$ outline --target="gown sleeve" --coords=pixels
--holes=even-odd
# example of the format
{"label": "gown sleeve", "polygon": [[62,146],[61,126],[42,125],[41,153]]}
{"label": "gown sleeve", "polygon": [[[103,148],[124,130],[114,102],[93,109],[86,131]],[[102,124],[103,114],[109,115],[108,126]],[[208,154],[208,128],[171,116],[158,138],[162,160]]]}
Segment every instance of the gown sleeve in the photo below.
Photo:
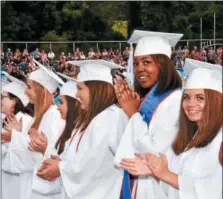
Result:
{"label": "gown sleeve", "polygon": [[59,163],[59,167],[63,185],[67,194],[69,198],[71,198],[78,195],[83,197],[86,193],[90,193],[95,187],[100,186],[106,186],[100,183],[101,176],[108,176],[113,174],[109,172],[109,168],[113,168],[114,167],[111,163],[114,157],[110,151],[109,145],[112,145],[112,150],[114,149],[116,144],[110,144],[110,135],[117,136],[117,119],[119,113],[111,111],[107,111],[107,112],[99,115],[94,118],[84,133],[78,152],[76,154],[76,143],[74,139],[68,148],[66,160]]}
{"label": "gown sleeve", "polygon": [[9,172],[12,173],[20,173],[24,171],[25,164],[26,164],[28,160],[26,158],[25,160],[21,166],[20,169],[17,166],[17,161],[21,161],[15,156],[15,153],[19,153],[19,151],[23,150],[24,146],[28,146],[27,145],[29,138],[27,135],[27,133],[29,129],[33,122],[33,118],[27,114],[23,114],[21,113],[15,116],[19,120],[22,116],[22,132],[19,132],[14,129],[12,131],[11,141],[7,152],[5,160],[3,162],[3,166],[2,166],[4,170]]}
{"label": "gown sleeve", "polygon": [[32,124],[28,126],[28,128],[21,133],[14,130],[12,132],[12,136],[10,148],[9,153],[6,155],[9,155],[10,163],[10,167],[17,173],[21,173],[33,171],[34,167],[37,163],[39,164],[43,159],[46,155],[47,158],[49,155],[53,150],[52,143],[54,139],[57,139],[57,134],[58,136],[60,129],[61,131],[61,119],[59,116],[59,112],[58,114],[56,109],[51,109],[45,113],[41,121],[38,131],[40,131],[44,132],[47,138],[47,140],[49,144],[45,153],[44,156],[41,153],[37,152],[31,152],[28,148],[30,140],[28,133],[28,131],[30,128]]}
{"label": "gown sleeve", "polygon": [[[220,131],[219,133],[212,142],[208,145],[199,153],[195,156],[192,165],[190,165],[191,169],[188,169],[188,171],[178,175],[179,187],[179,193],[180,199],[185,199],[190,198],[197,199],[201,199],[218,198],[219,192],[218,186],[222,186],[222,182],[219,182],[218,175],[222,174],[222,169],[220,165],[218,157],[219,153],[220,146],[222,141],[222,134]],[[212,185],[215,184],[215,186]]]}
{"label": "gown sleeve", "polygon": [[140,152],[144,153],[148,152],[156,154],[166,151],[173,141],[176,135],[178,127],[178,122],[180,110],[180,105],[182,93],[181,91],[176,91],[161,103],[154,114],[149,126],[147,124],[143,119],[139,112],[135,114],[131,117],[123,135],[118,149],[115,158],[115,164],[119,166],[119,163],[122,158],[135,158],[134,152]]}
{"label": "gown sleeve", "polygon": [[109,147],[111,151],[114,155],[115,157],[116,152],[122,137],[124,133],[126,127],[128,123],[129,118],[128,117],[122,109],[119,109],[119,113],[117,119],[117,129],[115,134],[110,134],[109,141]]}
{"label": "gown sleeve", "polygon": [[52,182],[45,180],[42,179],[36,175],[37,171],[41,166],[43,161],[51,157],[49,156],[53,154],[57,154],[55,147],[55,144],[60,135],[64,128],[65,122],[61,117],[59,112],[55,109],[52,109],[54,110],[48,112],[44,117],[42,120],[43,120],[39,129],[41,131],[46,135],[47,139],[47,147],[45,153],[42,157],[40,161],[36,158],[34,171],[33,173],[32,190],[39,194],[44,195],[49,195],[59,193],[61,192],[61,184],[58,178],[56,180]]}

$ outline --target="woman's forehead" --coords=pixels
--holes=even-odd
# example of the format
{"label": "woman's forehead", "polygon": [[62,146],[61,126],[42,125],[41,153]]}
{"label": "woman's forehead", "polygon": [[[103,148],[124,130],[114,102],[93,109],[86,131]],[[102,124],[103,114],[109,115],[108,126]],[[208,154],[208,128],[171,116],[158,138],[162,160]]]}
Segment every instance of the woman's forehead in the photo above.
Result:
{"label": "woman's forehead", "polygon": [[185,89],[184,92],[184,94],[194,95],[203,94],[204,96],[204,89]]}

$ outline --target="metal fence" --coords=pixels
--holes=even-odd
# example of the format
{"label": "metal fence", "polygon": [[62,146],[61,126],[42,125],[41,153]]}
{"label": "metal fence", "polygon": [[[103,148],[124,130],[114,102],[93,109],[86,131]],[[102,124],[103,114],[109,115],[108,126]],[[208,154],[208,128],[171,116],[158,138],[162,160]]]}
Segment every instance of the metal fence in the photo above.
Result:
{"label": "metal fence", "polygon": [[[50,49],[57,53],[62,52],[68,53],[69,52],[74,52],[77,47],[78,47],[85,52],[88,52],[89,49],[92,48],[96,51],[100,49],[101,50],[105,48],[108,49],[112,48],[113,49],[118,49],[121,53],[125,48],[129,46],[129,44],[125,41],[2,41],[1,44],[1,48],[4,52],[9,47],[12,51],[18,48],[21,50],[25,49],[25,48],[31,51],[38,47],[38,48],[43,49],[47,51]],[[215,46],[223,46],[223,38],[221,39],[189,39],[180,40],[177,45],[176,48],[179,46],[183,47],[186,46],[190,49],[195,46],[199,48],[213,46],[215,49]]]}

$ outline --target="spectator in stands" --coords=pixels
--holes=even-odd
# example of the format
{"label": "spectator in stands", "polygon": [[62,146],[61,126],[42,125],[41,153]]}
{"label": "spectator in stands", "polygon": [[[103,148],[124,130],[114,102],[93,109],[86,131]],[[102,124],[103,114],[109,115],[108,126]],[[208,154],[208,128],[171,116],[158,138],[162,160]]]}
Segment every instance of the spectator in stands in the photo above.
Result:
{"label": "spectator in stands", "polygon": [[81,51],[80,54],[80,60],[85,60],[86,58],[86,56],[85,56],[83,51]]}
{"label": "spectator in stands", "polygon": [[14,61],[17,65],[19,63],[22,55],[19,49],[17,48],[14,54]]}
{"label": "spectator in stands", "polygon": [[207,62],[207,53],[205,49],[206,48],[202,48],[201,55],[201,61]]}
{"label": "spectator in stands", "polygon": [[95,55],[95,51],[94,53],[93,48],[90,48],[89,52],[88,53],[88,59],[93,59]]}
{"label": "spectator in stands", "polygon": [[103,49],[102,54],[102,59],[103,59],[107,60],[108,58],[108,53],[106,49]]}
{"label": "spectator in stands", "polygon": [[215,55],[215,52],[213,48],[214,47],[210,47],[208,51],[208,62],[214,64],[215,62],[215,57],[216,59]]}
{"label": "spectator in stands", "polygon": [[125,47],[125,51],[124,49],[122,56],[123,54],[123,60],[127,61],[129,56],[129,51],[130,51],[128,47]]}
{"label": "spectator in stands", "polygon": [[59,68],[62,73],[65,69],[66,67],[66,57],[64,52],[62,52],[59,58]]}
{"label": "spectator in stands", "polygon": [[8,48],[5,54],[5,59],[7,59],[10,54],[12,54],[11,50],[12,49]]}
{"label": "spectator in stands", "polygon": [[177,55],[176,58],[176,66],[175,64],[176,68],[177,69],[182,69],[183,67],[183,65],[181,59],[179,55]]}
{"label": "spectator in stands", "polygon": [[79,47],[77,47],[75,53],[74,54],[79,57],[81,52],[80,51]]}
{"label": "spectator in stands", "polygon": [[55,55],[53,51],[52,50],[51,48],[50,51],[48,53],[48,59],[51,64],[54,60],[55,58]]}
{"label": "spectator in stands", "polygon": [[222,63],[223,55],[223,51],[222,47],[219,47],[217,50],[217,64],[221,65]]}
{"label": "spectator in stands", "polygon": [[102,58],[102,54],[101,53],[99,48],[95,54],[96,59],[101,59]]}
{"label": "spectator in stands", "polygon": [[40,59],[42,64],[45,65],[49,62],[48,61],[47,55],[44,49],[43,49],[40,54]]}
{"label": "spectator in stands", "polygon": [[32,54],[35,60],[39,61],[40,59],[40,55],[39,48],[36,48],[35,51],[32,52]]}
{"label": "spectator in stands", "polygon": [[184,59],[189,57],[189,51],[187,46],[184,46],[182,59],[184,60],[186,60]]}
{"label": "spectator in stands", "polygon": [[4,60],[4,51],[0,50],[1,58],[1,64]]}
{"label": "spectator in stands", "polygon": [[59,60],[61,63],[62,60],[66,60],[66,57],[64,52],[61,52],[60,57],[59,55]]}
{"label": "spectator in stands", "polygon": [[22,56],[27,58],[29,55],[28,50],[26,49],[24,49],[22,55]]}
{"label": "spectator in stands", "polygon": [[177,53],[180,58],[183,56],[183,52],[181,48],[181,46],[179,46]]}
{"label": "spectator in stands", "polygon": [[69,52],[66,58],[66,61],[71,61],[72,59],[72,54]]}
{"label": "spectator in stands", "polygon": [[177,59],[177,51],[176,50],[172,50],[171,59],[174,64],[175,65],[176,65]]}
{"label": "spectator in stands", "polygon": [[197,50],[197,46],[194,46],[191,52],[191,58],[193,59],[197,58],[195,57]]}
{"label": "spectator in stands", "polygon": [[7,64],[12,63],[13,63],[13,59],[12,52],[10,52],[7,57],[6,60],[7,60],[6,63],[9,63]]}
{"label": "spectator in stands", "polygon": [[31,53],[29,56],[29,62],[28,66],[33,70],[37,69],[36,68],[36,65],[34,61],[34,57]]}

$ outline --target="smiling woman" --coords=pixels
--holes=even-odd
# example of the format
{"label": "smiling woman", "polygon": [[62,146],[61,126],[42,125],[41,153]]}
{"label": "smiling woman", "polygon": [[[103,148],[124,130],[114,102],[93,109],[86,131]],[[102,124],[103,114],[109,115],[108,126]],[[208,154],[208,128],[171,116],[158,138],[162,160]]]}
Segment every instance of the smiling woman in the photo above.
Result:
{"label": "smiling woman", "polygon": [[160,94],[166,91],[166,90],[170,90],[182,86],[180,78],[174,66],[172,61],[169,59],[167,55],[159,54],[151,54],[153,55],[141,56],[135,56],[134,59],[134,63],[135,83],[135,87],[141,97],[145,97],[143,96],[148,93],[153,86],[158,83],[158,88],[157,86],[156,94]]}
{"label": "smiling woman", "polygon": [[[116,83],[116,95],[121,106],[130,118],[129,122],[126,128],[115,157],[115,163],[128,171],[132,175],[137,176],[137,173],[133,172],[132,165],[126,166],[122,161],[123,158],[134,158],[136,152],[149,152],[157,154],[166,150],[172,143],[177,132],[177,127],[182,93],[181,88],[181,80],[170,58],[171,52],[171,46],[174,47],[177,42],[182,36],[182,34],[164,33],[145,31],[141,31],[135,30],[132,35],[129,41],[137,42],[137,44],[134,55],[134,61],[135,89],[136,93],[124,85],[123,88]],[[123,187],[121,195],[121,198],[125,198],[126,195],[136,196],[137,199],[147,199],[163,198],[162,192],[157,185],[156,179],[149,175],[145,180],[145,176],[136,178],[131,181],[132,189],[128,189],[129,182],[128,175],[125,170],[124,174]],[[140,94],[141,101],[137,99]],[[144,175],[148,175],[148,173],[144,173]]]}
{"label": "smiling woman", "polygon": [[[194,147],[203,147],[210,143],[217,134],[219,132],[215,129],[220,129],[222,124],[222,97],[220,93],[216,91],[208,89],[186,89],[183,95],[182,104],[179,122],[179,126],[180,130],[175,142],[173,145],[173,148],[176,154],[182,153],[185,149],[188,150]],[[196,134],[196,132],[200,132]]]}
{"label": "smiling woman", "polygon": [[137,154],[138,159],[125,159],[121,161],[121,166],[134,174],[143,176],[144,175],[152,176],[158,178],[159,182],[159,194],[163,194],[161,198],[176,199],[183,199],[194,198],[199,199],[222,198],[222,111],[222,67],[194,60],[186,59],[185,68],[189,76],[186,83],[180,109],[179,128],[174,142],[164,154],[155,155],[150,152],[146,154]]}
{"label": "smiling woman", "polygon": [[159,160],[155,162],[148,159],[149,163],[149,167],[161,181],[161,186],[163,186],[163,181],[170,185],[166,187],[167,198],[172,199],[178,198],[182,199],[191,198],[205,199],[222,197],[222,169],[220,155],[221,154],[222,134],[222,67],[194,60],[186,59],[185,68],[188,72],[192,71],[185,85],[185,89],[181,105],[181,110],[179,122],[179,130],[176,139],[172,145],[172,149],[168,150],[165,160],[166,164],[161,164]]}
{"label": "smiling woman", "polygon": [[194,89],[192,90],[185,90],[183,96],[183,100],[182,107],[184,111],[184,112],[189,120],[193,122],[200,122],[202,118],[203,111],[205,104],[206,96],[205,98],[205,93],[203,89]]}

